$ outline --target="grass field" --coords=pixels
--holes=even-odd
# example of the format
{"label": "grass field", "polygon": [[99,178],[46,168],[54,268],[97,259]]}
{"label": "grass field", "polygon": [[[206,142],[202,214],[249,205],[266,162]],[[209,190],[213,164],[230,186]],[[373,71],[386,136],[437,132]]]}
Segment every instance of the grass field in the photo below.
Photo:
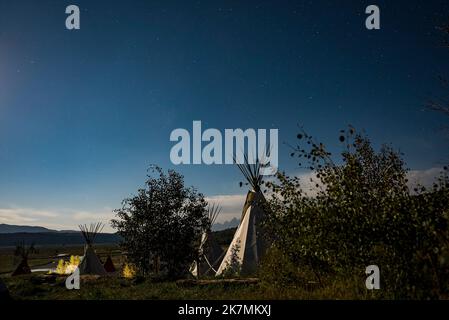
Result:
{"label": "grass field", "polygon": [[[221,282],[203,285],[182,284],[174,281],[157,281],[153,279],[138,278],[131,280],[122,278],[120,272],[112,276],[102,277],[88,277],[82,276],[80,290],[68,290],[65,286],[66,276],[49,276],[42,272],[37,272],[30,275],[11,277],[10,273],[14,270],[14,248],[0,248],[0,275],[8,288],[12,297],[19,300],[60,300],[87,299],[97,300],[124,299],[128,300],[157,299],[167,300],[174,299],[203,299],[207,300],[238,299],[261,299],[265,300],[286,299],[370,299],[383,298],[377,293],[367,291],[360,279],[328,279],[323,286],[314,285],[283,288],[273,286],[261,281],[252,284],[242,283],[231,284]],[[64,253],[72,255],[83,255],[83,246],[63,247],[41,247],[38,254],[29,257],[30,268],[46,265],[52,262],[56,265],[58,260],[57,255]],[[110,246],[105,245],[95,247],[99,256],[104,261],[107,255],[111,253],[116,268],[120,270],[125,260],[117,246]]]}
{"label": "grass field", "polygon": [[231,285],[222,283],[197,286],[189,286],[181,285],[176,282],[159,282],[148,279],[130,280],[117,277],[106,277],[94,279],[82,279],[80,290],[66,290],[65,285],[65,277],[58,277],[49,282],[42,283],[42,277],[35,275],[3,278],[14,299],[47,300],[74,300],[85,299],[94,300],[129,299],[136,300],[159,299],[163,300],[180,299],[202,299],[206,300],[239,299],[245,300],[250,299],[275,300],[280,299],[367,299],[378,298],[372,293],[347,283],[337,282],[323,288],[275,288],[263,283],[253,284],[239,284]]}

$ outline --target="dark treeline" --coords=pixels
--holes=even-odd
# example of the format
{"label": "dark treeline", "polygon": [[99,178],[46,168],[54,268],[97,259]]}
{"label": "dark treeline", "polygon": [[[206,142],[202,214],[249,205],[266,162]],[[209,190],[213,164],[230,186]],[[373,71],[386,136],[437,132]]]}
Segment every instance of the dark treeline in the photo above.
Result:
{"label": "dark treeline", "polygon": [[[46,232],[42,233],[0,233],[0,247],[12,246],[16,246],[19,242],[23,242],[29,244],[33,243],[38,246],[47,245],[82,245],[85,243],[81,233],[75,233],[71,232],[67,233],[55,233]],[[116,234],[110,234],[104,233],[99,235],[96,239],[96,243],[103,244],[115,244],[120,242],[120,236]]]}

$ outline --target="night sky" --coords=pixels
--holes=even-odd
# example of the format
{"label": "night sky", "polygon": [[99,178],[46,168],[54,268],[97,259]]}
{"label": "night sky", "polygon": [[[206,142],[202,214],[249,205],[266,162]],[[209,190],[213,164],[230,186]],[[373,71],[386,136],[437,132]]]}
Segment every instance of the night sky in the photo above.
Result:
{"label": "night sky", "polygon": [[[449,49],[441,47],[443,38],[436,27],[449,20],[449,1],[92,1],[0,1],[0,223],[40,225],[57,228],[74,228],[77,224],[111,218],[111,209],[120,207],[121,200],[132,194],[144,183],[147,167],[152,164],[175,169],[183,174],[188,185],[194,185],[209,198],[221,199],[226,213],[221,220],[228,220],[241,209],[246,189],[238,186],[243,177],[234,166],[172,165],[168,156],[174,143],[169,141],[170,132],[177,128],[191,129],[193,120],[201,120],[204,128],[275,128],[279,129],[280,169],[293,173],[300,172],[283,142],[295,142],[298,124],[336,153],[340,149],[337,132],[349,124],[367,133],[377,147],[382,143],[390,143],[405,154],[407,167],[424,173],[439,167],[447,152],[448,143],[439,129],[447,121],[442,115],[424,109],[429,99],[445,96],[437,77],[449,75]],[[81,8],[81,30],[70,31],[65,28],[65,7],[72,3]],[[365,27],[365,8],[371,4],[379,5],[381,12],[381,29],[369,31]]]}

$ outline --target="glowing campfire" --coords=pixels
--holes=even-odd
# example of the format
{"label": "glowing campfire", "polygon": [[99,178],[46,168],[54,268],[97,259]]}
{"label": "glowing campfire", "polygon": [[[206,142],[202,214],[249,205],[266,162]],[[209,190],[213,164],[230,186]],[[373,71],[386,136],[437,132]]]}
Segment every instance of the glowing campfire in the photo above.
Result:
{"label": "glowing campfire", "polygon": [[51,273],[57,273],[55,274],[65,275],[72,274],[76,269],[80,263],[80,257],[78,256],[73,256],[72,254],[69,261],[64,261],[63,259],[59,260],[58,264],[56,268],[57,269],[52,270]]}
{"label": "glowing campfire", "polygon": [[125,263],[122,274],[124,278],[131,279],[133,279],[136,275],[137,271],[135,267],[131,264]]}

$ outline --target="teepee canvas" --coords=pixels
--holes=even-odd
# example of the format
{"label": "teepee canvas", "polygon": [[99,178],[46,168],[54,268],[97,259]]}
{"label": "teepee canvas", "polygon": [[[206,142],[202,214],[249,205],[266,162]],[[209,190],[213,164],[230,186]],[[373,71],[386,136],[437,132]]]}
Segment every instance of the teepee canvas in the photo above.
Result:
{"label": "teepee canvas", "polygon": [[116,271],[116,269],[114,265],[112,260],[111,255],[108,255],[108,256],[104,264],[104,268],[108,273],[112,273]]}
{"label": "teepee canvas", "polygon": [[29,268],[28,260],[28,256],[33,253],[37,252],[33,244],[27,247],[22,241],[17,247],[15,253],[16,256],[20,256],[21,257],[21,261],[11,275],[11,276],[15,276],[28,274],[32,273],[30,266]]}
{"label": "teepee canvas", "polygon": [[85,225],[80,225],[79,227],[81,231],[86,242],[85,247],[84,256],[79,266],[79,270],[81,275],[85,274],[100,275],[106,275],[107,273],[100,260],[96,254],[93,247],[94,241],[98,233],[100,233],[103,227],[102,223],[97,223],[95,224],[91,224],[89,228]]}
{"label": "teepee canvas", "polygon": [[260,162],[256,160],[255,164],[249,164],[245,157],[245,164],[237,164],[240,170],[245,177],[252,190],[248,192],[243,209],[240,223],[235,233],[232,241],[216,273],[217,276],[221,275],[231,268],[233,273],[238,273],[242,275],[247,275],[255,272],[266,249],[266,245],[262,236],[261,231],[260,224],[265,215],[263,210],[265,199],[260,189],[262,182],[262,175],[260,174],[261,166]]}
{"label": "teepee canvas", "polygon": [[221,247],[214,238],[211,229],[213,224],[215,223],[216,219],[220,212],[220,208],[216,205],[208,206],[208,219],[209,223],[207,227],[203,232],[199,248],[199,260],[194,262],[191,266],[190,271],[195,277],[211,275],[214,275],[219,266],[219,265],[224,253],[223,249]]}
{"label": "teepee canvas", "polygon": [[20,275],[29,274],[31,273],[31,270],[28,264],[28,262],[27,258],[23,258],[15,270],[11,275],[12,276],[16,276]]}

